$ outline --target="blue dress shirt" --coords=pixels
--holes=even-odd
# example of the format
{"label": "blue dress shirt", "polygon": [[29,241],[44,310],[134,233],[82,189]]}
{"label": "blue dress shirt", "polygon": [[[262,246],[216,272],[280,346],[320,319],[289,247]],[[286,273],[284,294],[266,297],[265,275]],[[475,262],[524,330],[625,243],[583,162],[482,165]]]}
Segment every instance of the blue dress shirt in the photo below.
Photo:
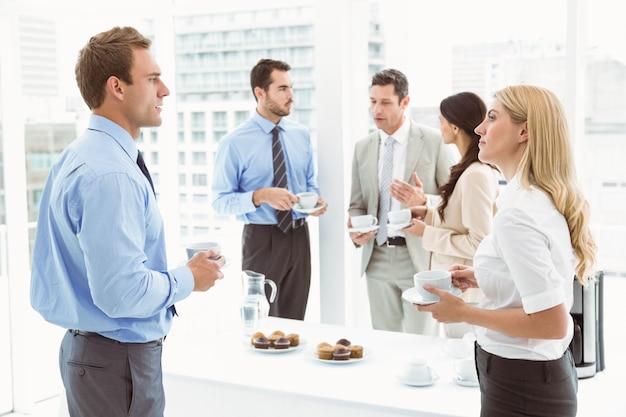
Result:
{"label": "blue dress shirt", "polygon": [[169,307],[188,296],[193,291],[194,281],[190,269],[186,266],[167,271],[164,230],[163,223],[151,186],[136,164],[138,152],[134,141],[128,132],[115,123],[101,116],[91,115],[88,130],[69,145],[52,168],[43,191],[35,239],[31,281],[31,305],[48,321],[65,328],[97,332],[107,337],[123,342],[144,342],[158,339],[168,334],[174,315]]}
{"label": "blue dress shirt", "polygon": [[[233,214],[246,224],[276,224],[276,210],[266,203],[256,208],[252,199],[253,192],[261,188],[273,187],[274,178],[272,148],[272,130],[276,125],[255,112],[253,116],[221,140],[216,154],[214,175],[212,185],[214,210],[219,214],[226,215]],[[309,191],[319,193],[312,147],[308,130],[300,124],[282,118],[278,124],[281,130],[280,135],[287,166],[288,190],[294,194]],[[294,212],[294,219],[307,216]]]}

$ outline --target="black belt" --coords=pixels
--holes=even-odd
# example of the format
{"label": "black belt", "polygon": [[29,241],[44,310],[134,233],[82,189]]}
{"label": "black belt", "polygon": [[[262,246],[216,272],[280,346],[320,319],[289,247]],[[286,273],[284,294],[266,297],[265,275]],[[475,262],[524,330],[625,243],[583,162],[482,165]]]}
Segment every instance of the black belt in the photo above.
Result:
{"label": "black belt", "polygon": [[392,237],[388,238],[386,242],[382,245],[390,247],[395,247],[406,246],[406,239],[403,237],[396,236],[398,237]]}
{"label": "black belt", "polygon": [[[292,220],[291,225],[291,229],[297,229],[306,225],[306,219],[304,218],[300,218]],[[264,227],[279,227],[275,224],[258,224],[250,223],[245,226]]]}
{"label": "black belt", "polygon": [[76,336],[78,335],[86,337],[95,337],[100,338],[113,343],[120,344],[141,344],[154,343],[162,345],[166,337],[166,336],[156,340],[148,342],[140,343],[142,342],[121,342],[104,336],[98,333],[94,332],[84,331],[73,329],[68,330],[72,335]]}

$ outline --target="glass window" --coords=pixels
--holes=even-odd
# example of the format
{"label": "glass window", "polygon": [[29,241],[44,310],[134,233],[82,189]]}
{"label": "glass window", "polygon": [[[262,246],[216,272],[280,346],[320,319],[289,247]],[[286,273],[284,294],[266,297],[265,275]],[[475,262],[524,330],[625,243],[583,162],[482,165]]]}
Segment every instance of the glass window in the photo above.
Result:
{"label": "glass window", "polygon": [[206,186],[208,183],[207,177],[208,178],[207,174],[192,174],[192,185],[197,186]]}
{"label": "glass window", "polygon": [[206,152],[192,152],[192,164],[195,165],[206,165],[207,161],[207,156]]}

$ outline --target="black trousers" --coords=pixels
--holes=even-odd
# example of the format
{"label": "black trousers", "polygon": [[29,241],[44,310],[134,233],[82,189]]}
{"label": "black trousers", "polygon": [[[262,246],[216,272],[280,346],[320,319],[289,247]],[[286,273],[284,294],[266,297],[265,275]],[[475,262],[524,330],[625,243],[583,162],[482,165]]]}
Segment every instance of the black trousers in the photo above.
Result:
{"label": "black trousers", "polygon": [[481,393],[481,417],[505,417],[534,416],[557,417],[575,417],[577,412],[577,397],[578,379],[573,358],[568,348],[560,359],[548,361],[540,361],[513,359],[504,358],[487,352],[476,343],[475,348],[475,355]]}
{"label": "black trousers", "polygon": [[[270,316],[293,319],[303,320],[307,305],[311,279],[311,266],[310,243],[308,226],[305,221],[302,226],[291,229],[285,233],[281,232],[276,226],[247,224],[243,227],[242,242],[242,269],[264,274],[266,278],[275,282],[277,286],[277,294],[274,303],[270,304]],[[269,286],[265,286],[269,296]]]}
{"label": "black trousers", "polygon": [[165,400],[162,378],[161,358],[162,354],[162,341],[142,343],[121,343],[93,333],[89,334],[68,330],[62,341],[59,357],[59,364],[66,395],[70,417],[163,417]]}

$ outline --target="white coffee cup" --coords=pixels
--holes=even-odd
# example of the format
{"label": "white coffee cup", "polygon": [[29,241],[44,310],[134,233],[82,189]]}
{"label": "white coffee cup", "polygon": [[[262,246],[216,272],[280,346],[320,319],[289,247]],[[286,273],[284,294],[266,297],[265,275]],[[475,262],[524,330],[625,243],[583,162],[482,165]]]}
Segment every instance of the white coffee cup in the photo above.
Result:
{"label": "white coffee cup", "polygon": [[420,294],[424,301],[439,301],[439,296],[432,294],[424,289],[423,285],[427,284],[440,289],[447,290],[451,290],[451,275],[449,271],[437,270],[429,270],[423,271],[414,274],[414,284],[417,291]]}
{"label": "white coffee cup", "polygon": [[425,360],[420,358],[414,358],[405,364],[402,375],[404,380],[409,383],[426,383],[430,382],[433,378],[433,374],[430,368]]}
{"label": "white coffee cup", "polygon": [[[210,250],[216,251],[221,253],[221,245],[216,242],[196,242],[198,243],[193,243],[186,246],[186,251],[189,260],[198,252]],[[219,257],[210,259],[216,260],[220,258]]]}
{"label": "white coffee cup", "polygon": [[472,343],[468,340],[461,338],[449,338],[445,340],[443,346],[443,350],[448,354],[454,358],[458,359],[462,359],[468,356],[471,351]]}
{"label": "white coffee cup", "polygon": [[303,192],[297,194],[299,206],[304,209],[310,209],[315,207],[318,201],[318,196],[316,193],[312,192]]}
{"label": "white coffee cup", "polygon": [[411,218],[411,213],[410,209],[400,209],[402,210],[389,211],[388,214],[389,223],[394,224],[405,224],[410,222]]}
{"label": "white coffee cup", "polygon": [[476,382],[478,379],[475,362],[473,359],[467,359],[458,361],[453,364],[454,371],[461,380],[469,382]]}
{"label": "white coffee cup", "polygon": [[376,225],[378,222],[378,218],[372,215],[361,215],[359,216],[355,216],[351,217],[351,223],[353,228],[363,228],[372,226]]}

